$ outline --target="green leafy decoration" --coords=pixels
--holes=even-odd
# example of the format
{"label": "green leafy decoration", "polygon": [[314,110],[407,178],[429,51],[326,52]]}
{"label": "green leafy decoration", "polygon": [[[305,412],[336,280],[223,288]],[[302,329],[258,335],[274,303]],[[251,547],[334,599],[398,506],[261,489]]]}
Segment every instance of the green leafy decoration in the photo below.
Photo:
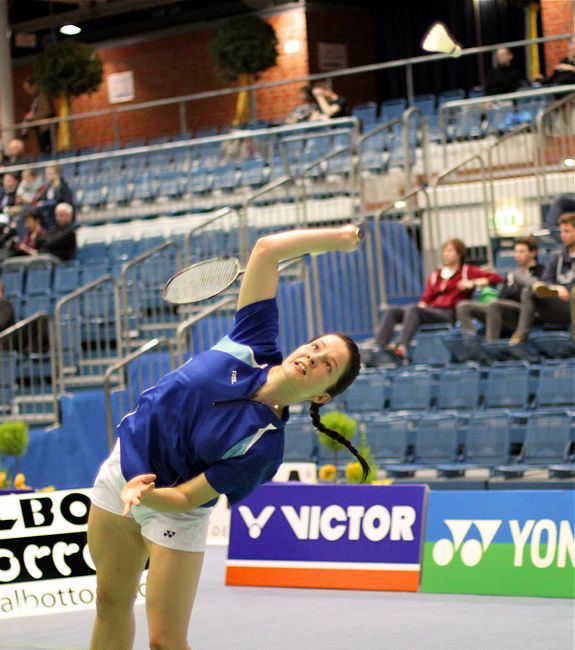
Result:
{"label": "green leafy decoration", "polygon": [[210,50],[219,73],[225,80],[232,81],[237,79],[240,74],[251,74],[256,75],[271,67],[275,66],[278,54],[277,49],[278,41],[273,27],[265,21],[255,16],[241,16],[230,20],[217,30],[210,44]]}

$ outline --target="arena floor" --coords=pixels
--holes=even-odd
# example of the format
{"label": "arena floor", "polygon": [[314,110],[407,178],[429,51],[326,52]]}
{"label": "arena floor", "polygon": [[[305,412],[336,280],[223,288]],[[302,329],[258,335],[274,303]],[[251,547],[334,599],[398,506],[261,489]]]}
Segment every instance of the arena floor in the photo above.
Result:
{"label": "arena floor", "polygon": [[[575,613],[573,601],[564,599],[518,598],[378,592],[224,587],[226,548],[210,547],[207,552],[202,579],[191,623],[189,639],[194,650],[349,650],[355,648],[392,648],[396,650],[509,650],[520,647],[524,650],[574,650]],[[83,650],[88,648],[93,611],[5,620],[0,624],[0,649],[5,650]],[[135,650],[146,650],[148,646],[144,607],[137,606],[137,628]]]}

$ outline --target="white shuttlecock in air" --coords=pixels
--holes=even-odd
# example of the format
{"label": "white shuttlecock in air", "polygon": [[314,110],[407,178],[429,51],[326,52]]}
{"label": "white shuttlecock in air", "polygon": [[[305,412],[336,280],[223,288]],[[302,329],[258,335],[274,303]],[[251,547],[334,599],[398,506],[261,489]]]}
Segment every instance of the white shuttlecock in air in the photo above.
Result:
{"label": "white shuttlecock in air", "polygon": [[421,47],[428,52],[439,52],[448,54],[454,57],[458,57],[462,53],[462,49],[460,45],[454,41],[444,24],[440,22],[436,22],[431,27],[422,41]]}

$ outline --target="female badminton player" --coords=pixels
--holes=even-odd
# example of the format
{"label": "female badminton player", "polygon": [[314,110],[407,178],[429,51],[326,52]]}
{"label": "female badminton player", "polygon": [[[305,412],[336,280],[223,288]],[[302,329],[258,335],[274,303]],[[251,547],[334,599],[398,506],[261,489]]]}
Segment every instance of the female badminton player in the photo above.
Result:
{"label": "female badminton player", "polygon": [[145,565],[149,561],[145,600],[151,649],[188,650],[187,632],[203,559],[210,507],[222,492],[233,504],[273,477],[282,460],[285,427],[289,405],[310,400],[310,414],[316,427],[344,444],[359,459],[366,477],[370,467],[347,440],[320,424],[319,408],[351,384],[359,372],[360,360],[356,344],[345,335],[329,333],[315,338],[282,359],[278,346],[278,313],[275,299],[280,261],[311,253],[355,250],[361,241],[360,230],[352,224],[341,227],[286,231],[260,238],[251,253],[240,288],[235,323],[229,334],[212,347],[163,377],[157,385],[143,392],[135,409],[120,422],[118,443],[96,477],[88,526],[88,541],[97,576],[97,610],[90,649],[95,650],[121,650],[132,648],[135,631],[133,607]]}

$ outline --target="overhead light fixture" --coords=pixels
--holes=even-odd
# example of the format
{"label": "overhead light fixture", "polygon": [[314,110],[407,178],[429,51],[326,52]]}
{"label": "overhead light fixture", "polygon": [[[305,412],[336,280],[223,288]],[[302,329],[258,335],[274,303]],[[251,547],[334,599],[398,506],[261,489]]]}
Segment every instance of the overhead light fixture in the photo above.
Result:
{"label": "overhead light fixture", "polygon": [[59,30],[62,34],[71,36],[79,34],[82,31],[80,27],[77,26],[72,24],[67,24],[69,25],[63,25]]}
{"label": "overhead light fixture", "polygon": [[564,165],[571,168],[571,167],[575,167],[575,160],[571,158],[567,158],[563,161],[564,163]]}

